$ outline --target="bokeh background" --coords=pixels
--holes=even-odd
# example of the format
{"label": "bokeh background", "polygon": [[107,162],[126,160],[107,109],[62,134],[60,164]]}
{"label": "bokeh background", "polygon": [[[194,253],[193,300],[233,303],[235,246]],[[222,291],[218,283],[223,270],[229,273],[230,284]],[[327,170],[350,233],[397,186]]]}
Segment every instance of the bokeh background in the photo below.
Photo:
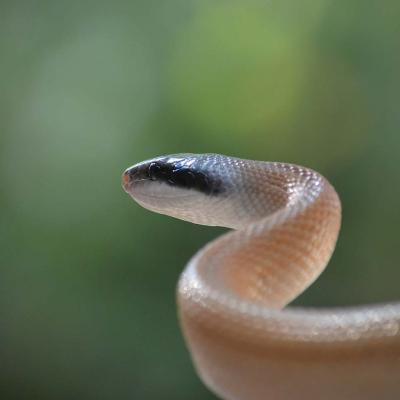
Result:
{"label": "bokeh background", "polygon": [[336,187],[343,201],[343,226],[337,249],[327,270],[315,284],[295,302],[302,305],[333,306],[395,300],[399,295],[400,157],[400,4],[397,0],[295,1],[126,1],[0,1],[0,347],[0,399],[14,399],[122,399],[214,399],[196,377],[177,325],[174,290],[181,269],[196,250],[223,230],[196,226],[147,212],[132,202],[120,187],[120,173],[131,164],[156,155],[181,152],[215,152],[247,158],[287,161],[306,165],[324,173]]}

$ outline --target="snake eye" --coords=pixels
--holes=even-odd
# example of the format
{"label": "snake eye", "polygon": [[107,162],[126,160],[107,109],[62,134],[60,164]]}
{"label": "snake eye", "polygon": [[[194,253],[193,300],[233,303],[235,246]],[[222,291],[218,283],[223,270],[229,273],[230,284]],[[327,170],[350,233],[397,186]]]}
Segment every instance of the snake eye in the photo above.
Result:
{"label": "snake eye", "polygon": [[148,176],[151,180],[155,180],[160,177],[161,170],[162,170],[161,166],[157,163],[156,162],[152,162],[149,166],[147,172]]}

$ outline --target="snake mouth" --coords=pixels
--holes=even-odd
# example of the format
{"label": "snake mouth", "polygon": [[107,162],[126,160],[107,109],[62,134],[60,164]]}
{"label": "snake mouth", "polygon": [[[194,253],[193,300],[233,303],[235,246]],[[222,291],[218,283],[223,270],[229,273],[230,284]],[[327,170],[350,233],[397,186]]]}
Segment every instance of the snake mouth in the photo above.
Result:
{"label": "snake mouth", "polygon": [[137,185],[137,184],[141,185],[140,181],[142,183],[150,181],[149,180],[149,179],[142,178],[133,180],[130,175],[129,172],[125,171],[122,176],[121,181],[123,189],[129,194],[131,194],[133,186]]}
{"label": "snake mouth", "polygon": [[196,195],[194,194],[196,193],[180,193],[176,190],[175,193],[168,195],[169,194],[164,194],[144,193],[139,190],[135,190],[133,193],[132,189],[129,189],[125,191],[134,199],[138,201],[145,202],[146,199],[160,201],[167,200],[182,199],[187,199],[191,198]]}

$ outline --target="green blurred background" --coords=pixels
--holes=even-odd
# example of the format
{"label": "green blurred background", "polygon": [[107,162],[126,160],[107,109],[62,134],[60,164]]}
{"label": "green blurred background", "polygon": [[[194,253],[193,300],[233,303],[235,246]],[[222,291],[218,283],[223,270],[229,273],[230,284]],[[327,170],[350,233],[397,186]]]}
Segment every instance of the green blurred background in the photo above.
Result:
{"label": "green blurred background", "polygon": [[199,400],[214,399],[195,376],[177,324],[174,289],[181,269],[196,250],[222,230],[196,226],[147,212],[132,202],[120,187],[120,173],[131,164],[156,155],[180,152],[215,152],[247,158],[287,161],[307,165],[325,174],[336,187],[343,201],[343,229],[329,269],[295,304],[325,306],[394,300],[399,297],[399,255],[400,99],[400,4],[397,0],[295,1],[113,1],[1,1],[0,6],[0,206],[0,358],[0,399],[184,399]]}

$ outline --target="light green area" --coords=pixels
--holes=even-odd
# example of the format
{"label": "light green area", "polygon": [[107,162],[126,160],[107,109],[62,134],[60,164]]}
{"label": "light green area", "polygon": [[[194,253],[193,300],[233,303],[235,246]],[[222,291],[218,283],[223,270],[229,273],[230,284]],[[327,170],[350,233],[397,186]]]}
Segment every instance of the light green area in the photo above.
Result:
{"label": "light green area", "polygon": [[120,173],[131,164],[156,155],[181,152],[216,152],[248,158],[287,161],[306,165],[324,173],[337,188],[343,202],[343,227],[337,250],[327,271],[296,303],[319,306],[340,305],[400,299],[398,258],[400,119],[400,3],[396,1],[306,1],[302,2],[226,1],[75,1],[1,1],[0,6],[0,246],[0,309],[1,399],[80,399],[84,400],[145,399],[203,400],[215,398],[198,382],[177,325],[174,288],[180,272],[194,251],[220,233],[219,229],[194,226],[147,212],[133,203],[120,187]]}

